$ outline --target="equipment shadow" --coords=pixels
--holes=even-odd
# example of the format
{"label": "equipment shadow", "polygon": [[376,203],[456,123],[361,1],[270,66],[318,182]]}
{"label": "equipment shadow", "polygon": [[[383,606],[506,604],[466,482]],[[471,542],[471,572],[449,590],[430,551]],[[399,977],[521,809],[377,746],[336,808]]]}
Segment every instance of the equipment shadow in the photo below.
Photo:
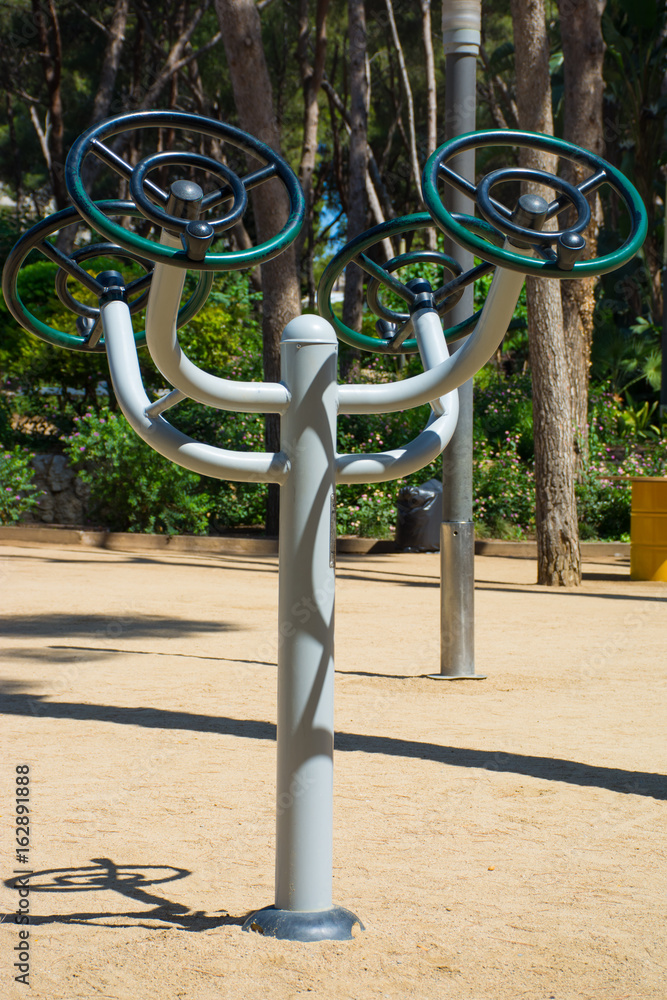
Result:
{"label": "equipment shadow", "polygon": [[[111,858],[92,858],[93,865],[74,868],[49,869],[28,874],[30,893],[70,893],[112,891],[127,899],[151,906],[149,910],[92,911],[45,915],[31,912],[30,925],[40,925],[53,923],[80,924],[117,928],[142,927],[155,930],[156,924],[143,921],[158,921],[159,925],[166,925],[191,932],[199,932],[224,926],[242,926],[253,911],[235,917],[224,911],[211,915],[200,911],[192,911],[186,906],[171,901],[165,896],[147,891],[148,887],[184,878],[190,875],[190,871],[171,866],[129,865],[116,864]],[[17,880],[24,876],[19,875],[4,881],[6,887],[13,889]],[[129,923],[105,923],[110,919],[127,919]]]}
{"label": "equipment shadow", "polygon": [[[605,788],[616,792],[639,795],[667,800],[667,777],[662,774],[591,765],[573,760],[440,745],[387,736],[339,732],[335,734],[334,749],[339,752],[359,752],[433,761],[450,766],[506,772],[574,785]],[[9,681],[0,687],[0,710],[6,714],[41,718],[111,722],[118,724],[165,730],[178,730],[236,736],[241,738],[276,741],[275,723],[259,720],[238,719],[147,707],[112,706],[44,700],[44,695],[19,692],[20,683]]]}

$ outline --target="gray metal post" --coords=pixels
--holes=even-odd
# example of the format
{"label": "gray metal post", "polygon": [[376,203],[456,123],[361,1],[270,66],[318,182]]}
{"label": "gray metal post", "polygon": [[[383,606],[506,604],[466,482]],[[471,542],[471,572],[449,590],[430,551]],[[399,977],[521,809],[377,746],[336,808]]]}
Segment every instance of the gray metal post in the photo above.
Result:
{"label": "gray metal post", "polygon": [[[443,455],[443,509],[440,539],[441,565],[441,653],[440,674],[430,675],[437,679],[480,679],[484,676],[475,673],[474,652],[474,545],[472,465],[473,385],[471,379],[459,388],[459,419],[452,439]],[[443,40],[446,59],[445,140],[476,129],[476,61],[480,43],[481,10],[479,0],[443,0]],[[469,317],[474,311],[474,293],[471,285],[465,291],[459,302],[447,315],[447,325],[453,325]],[[471,199],[449,186],[445,199],[448,210],[471,214],[474,210]],[[468,151],[452,160],[452,166],[460,175],[475,181],[475,151]],[[455,257],[466,270],[473,266],[473,255],[446,239],[444,251]]]}
{"label": "gray metal post", "polygon": [[248,920],[245,927],[276,937],[300,941],[349,938],[357,917],[345,909],[332,906],[334,626],[335,568],[335,459],[337,396],[337,342],[333,329],[326,321],[308,314],[291,321],[282,336],[282,377],[292,396],[289,407],[282,420],[281,445],[291,464],[289,476],[281,491],[279,594],[276,865],[275,905],[259,911]]}

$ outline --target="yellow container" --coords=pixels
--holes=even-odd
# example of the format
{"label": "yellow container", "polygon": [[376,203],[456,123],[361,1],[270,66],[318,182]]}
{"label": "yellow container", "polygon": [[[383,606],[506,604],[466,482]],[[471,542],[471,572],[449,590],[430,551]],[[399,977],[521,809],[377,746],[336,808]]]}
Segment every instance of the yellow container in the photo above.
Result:
{"label": "yellow container", "polygon": [[667,477],[638,477],[632,479],[631,536],[631,562],[630,575],[633,580],[667,581]]}

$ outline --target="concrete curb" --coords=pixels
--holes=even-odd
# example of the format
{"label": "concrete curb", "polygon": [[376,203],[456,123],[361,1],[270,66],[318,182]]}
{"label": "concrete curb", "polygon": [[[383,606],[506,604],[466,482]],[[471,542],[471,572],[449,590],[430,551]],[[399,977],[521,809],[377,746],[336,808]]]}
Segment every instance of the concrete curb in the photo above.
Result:
{"label": "concrete curb", "polygon": [[[272,556],[278,554],[278,541],[274,538],[227,536],[173,536],[99,531],[63,526],[23,525],[0,526],[0,545],[34,544],[95,547],[113,551],[146,552],[195,553],[206,555],[259,555]],[[483,539],[475,541],[475,554],[511,558],[537,559],[536,543],[532,541],[508,541]],[[353,537],[339,537],[336,548],[338,554],[365,555],[397,552],[393,540],[381,540]],[[582,542],[582,559],[589,561],[601,558],[615,558],[630,559],[630,543],[616,542]]]}

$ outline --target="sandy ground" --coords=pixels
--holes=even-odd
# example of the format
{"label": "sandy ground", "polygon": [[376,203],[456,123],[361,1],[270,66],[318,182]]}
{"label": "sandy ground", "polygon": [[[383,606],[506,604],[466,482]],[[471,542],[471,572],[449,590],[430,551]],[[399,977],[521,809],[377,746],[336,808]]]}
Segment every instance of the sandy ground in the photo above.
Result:
{"label": "sandy ground", "polygon": [[[18,890],[6,885],[15,870],[31,870],[29,995],[51,1000],[106,997],[122,1000],[334,998],[340,1000],[456,998],[460,1000],[644,1000],[667,997],[665,783],[667,584],[630,583],[627,563],[588,564],[581,591],[537,588],[531,560],[479,557],[476,562],[477,670],[488,679],[442,684],[424,676],[439,667],[439,561],[437,555],[402,554],[338,560],[334,900],[357,913],[367,928],[348,943],[294,944],[241,932],[244,916],[273,900],[276,559],[150,555],[24,545],[0,547],[3,628],[0,840],[3,863],[0,996],[11,998],[29,994],[14,978]],[[30,764],[31,815],[29,864],[16,862],[14,833],[15,765]]]}

